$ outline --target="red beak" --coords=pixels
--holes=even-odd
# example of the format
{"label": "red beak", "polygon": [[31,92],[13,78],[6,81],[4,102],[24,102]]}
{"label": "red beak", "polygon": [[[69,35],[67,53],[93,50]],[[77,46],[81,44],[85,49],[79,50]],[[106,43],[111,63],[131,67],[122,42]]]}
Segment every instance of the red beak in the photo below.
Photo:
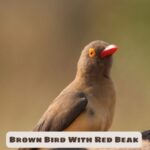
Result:
{"label": "red beak", "polygon": [[103,58],[103,57],[111,55],[116,52],[118,48],[117,47],[116,45],[110,44],[112,45],[108,45],[100,54],[101,57]]}

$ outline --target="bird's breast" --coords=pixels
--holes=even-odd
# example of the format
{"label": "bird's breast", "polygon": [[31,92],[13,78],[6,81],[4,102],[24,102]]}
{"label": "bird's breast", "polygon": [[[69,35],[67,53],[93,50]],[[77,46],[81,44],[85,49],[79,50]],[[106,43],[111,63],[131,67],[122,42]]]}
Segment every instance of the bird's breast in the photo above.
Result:
{"label": "bird's breast", "polygon": [[110,127],[112,118],[111,120],[112,115],[107,109],[103,108],[101,108],[97,106],[91,107],[93,106],[88,106],[86,110],[87,111],[85,111],[78,116],[70,125],[70,126],[65,129],[65,131],[102,131],[106,130]]}
{"label": "bird's breast", "polygon": [[107,84],[104,84],[104,86],[98,86],[87,88],[83,92],[87,95],[88,103],[85,111],[80,114],[65,130],[66,131],[105,131],[109,129],[111,125],[114,113],[115,99],[115,92],[113,86],[113,85],[111,82]]}

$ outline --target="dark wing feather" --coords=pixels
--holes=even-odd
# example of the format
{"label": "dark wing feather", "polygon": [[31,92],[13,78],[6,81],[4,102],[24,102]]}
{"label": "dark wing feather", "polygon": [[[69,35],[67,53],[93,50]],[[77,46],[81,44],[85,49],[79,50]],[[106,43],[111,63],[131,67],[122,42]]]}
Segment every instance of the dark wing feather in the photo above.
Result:
{"label": "dark wing feather", "polygon": [[37,125],[35,127],[33,130],[36,131],[61,131],[68,127],[73,121],[75,119],[85,110],[87,103],[88,102],[86,97],[84,93],[75,92],[71,92],[71,93],[62,94],[56,98],[52,104],[50,105],[48,109],[44,114]]}

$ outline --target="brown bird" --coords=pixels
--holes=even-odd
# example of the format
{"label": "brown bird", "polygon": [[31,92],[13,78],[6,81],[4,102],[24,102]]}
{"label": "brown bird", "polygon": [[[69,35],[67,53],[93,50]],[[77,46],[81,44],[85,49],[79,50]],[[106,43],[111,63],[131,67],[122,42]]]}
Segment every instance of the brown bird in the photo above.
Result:
{"label": "brown bird", "polygon": [[114,45],[106,43],[107,42],[97,40],[90,43],[83,49],[77,65],[77,71],[75,79],[61,92],[51,104],[42,117],[36,126],[35,125],[34,131],[105,131],[109,129],[112,123],[114,113],[115,101],[115,93],[114,86],[112,80],[110,76],[110,71],[112,64],[112,55],[118,48]]}
{"label": "brown bird", "polygon": [[107,42],[97,40],[90,43],[83,49],[77,65],[77,71],[75,79],[61,92],[51,104],[33,130],[36,131],[105,131],[109,129],[112,123],[114,113],[115,101],[115,92],[113,83],[110,76],[110,71],[112,64],[112,55],[118,48],[114,45],[106,43]]}

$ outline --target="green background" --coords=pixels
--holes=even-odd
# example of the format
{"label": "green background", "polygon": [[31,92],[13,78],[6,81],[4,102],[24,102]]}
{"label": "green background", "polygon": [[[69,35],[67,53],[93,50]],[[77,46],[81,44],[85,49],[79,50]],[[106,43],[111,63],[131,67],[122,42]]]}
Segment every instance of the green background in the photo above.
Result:
{"label": "green background", "polygon": [[0,149],[7,149],[5,146],[5,135],[7,131],[22,131],[31,130],[37,122],[50,103],[68,83],[72,81],[75,75],[76,69],[76,64],[83,47],[91,41],[99,39],[118,45],[119,49],[114,58],[114,62],[112,70],[112,76],[115,83],[117,94],[117,101],[115,115],[113,124],[110,130],[117,131],[134,131],[138,130],[142,131],[150,128],[150,43],[150,0],[60,0],[1,0],[0,3]]}

